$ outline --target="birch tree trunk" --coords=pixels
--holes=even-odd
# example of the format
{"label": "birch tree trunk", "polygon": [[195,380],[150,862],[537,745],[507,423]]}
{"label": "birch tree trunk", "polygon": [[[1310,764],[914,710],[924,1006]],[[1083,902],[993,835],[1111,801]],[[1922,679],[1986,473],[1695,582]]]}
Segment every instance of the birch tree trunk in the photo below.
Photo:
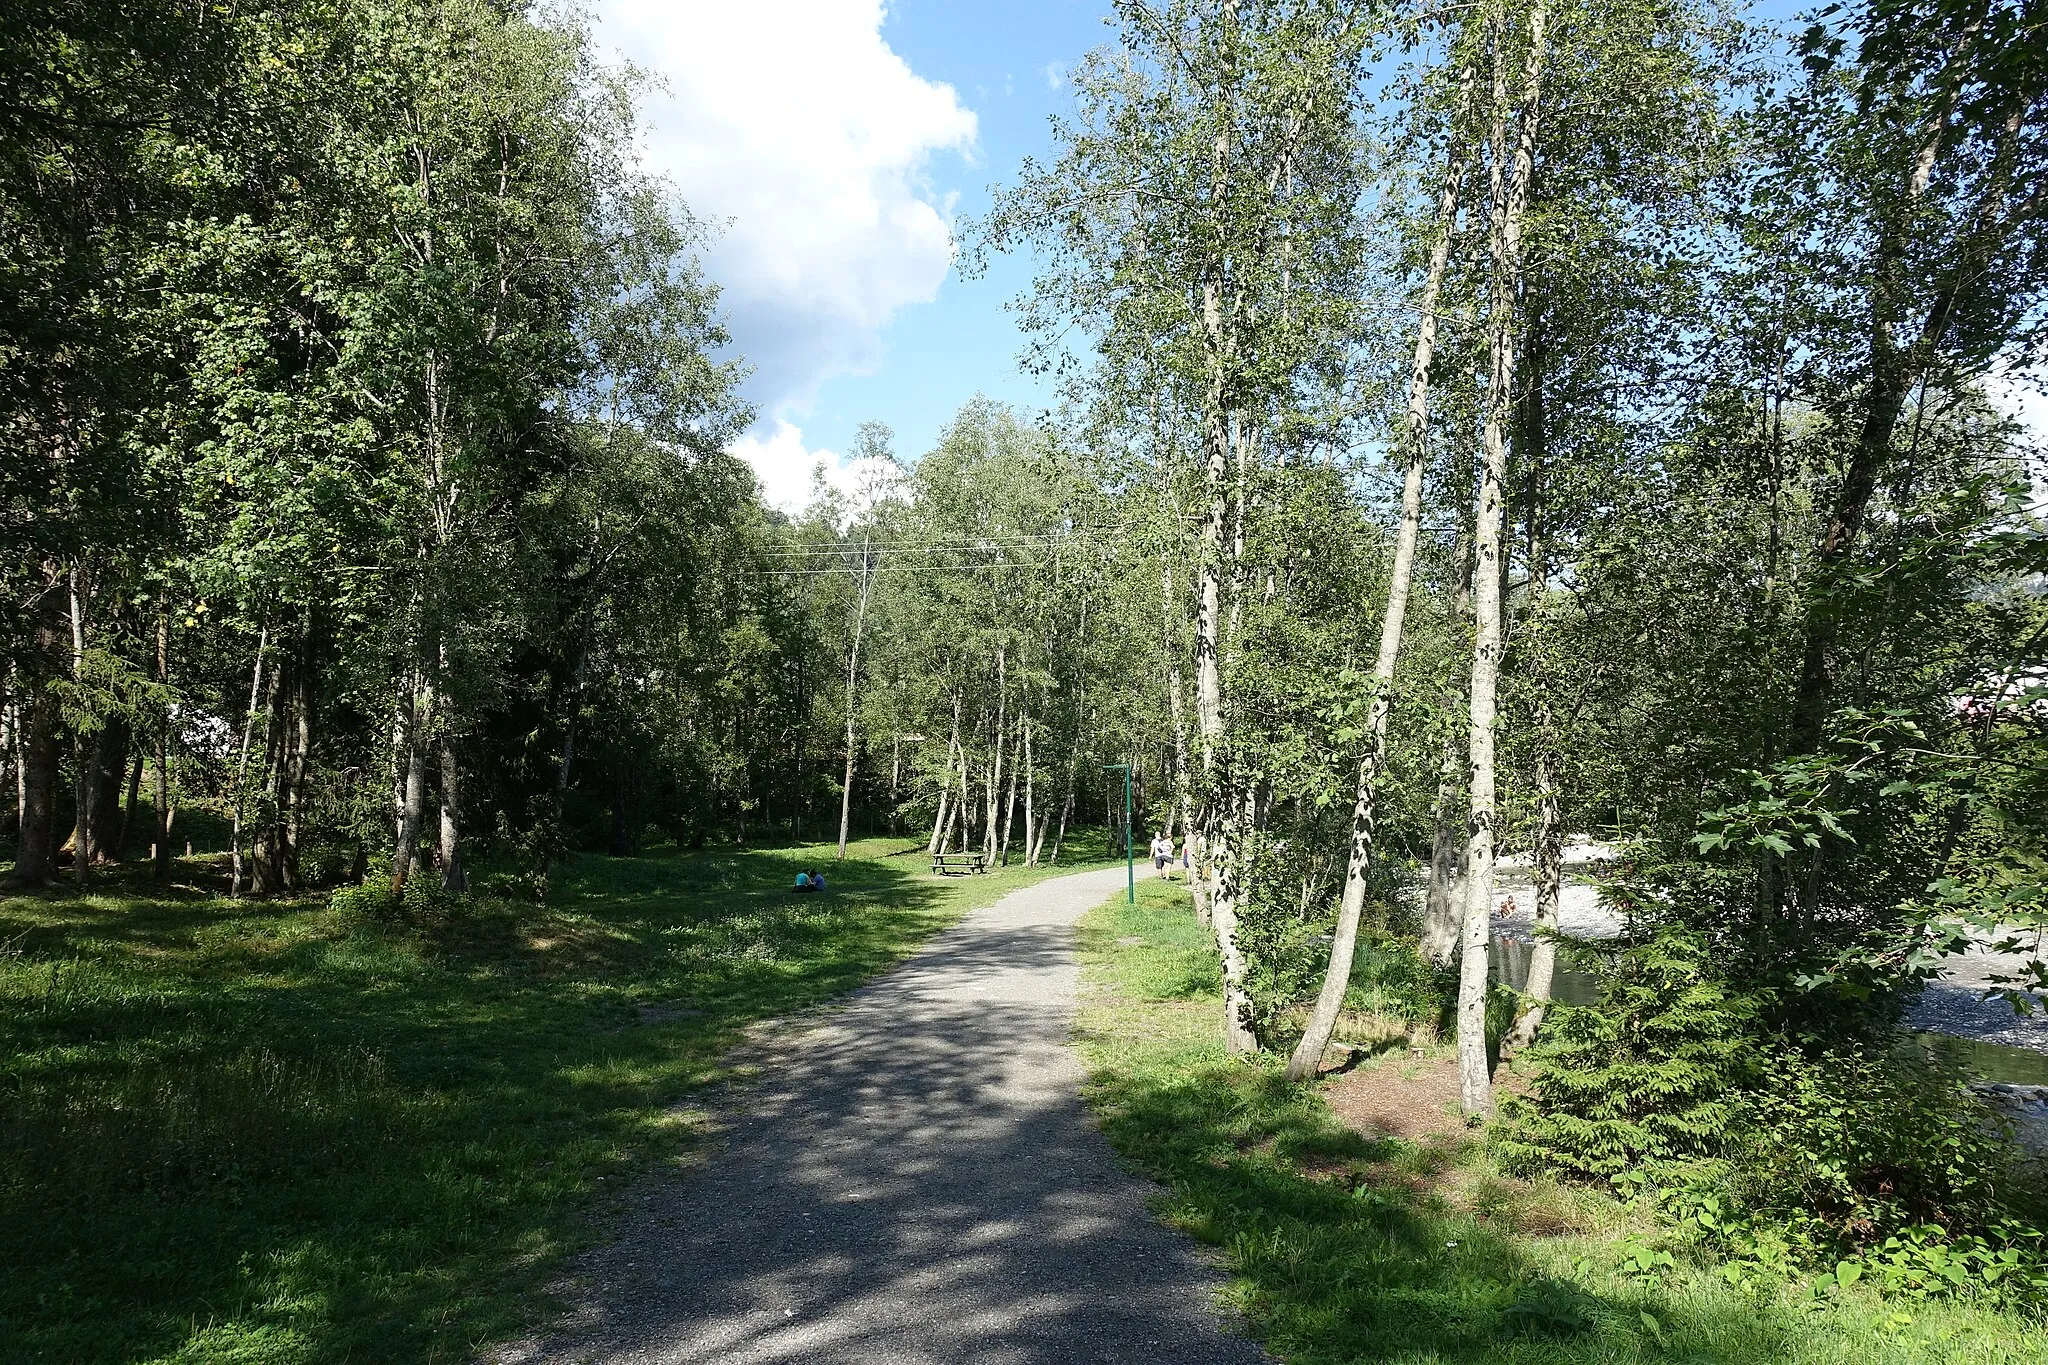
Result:
{"label": "birch tree trunk", "polygon": [[[155,843],[152,850],[153,876],[159,884],[168,883],[171,863],[170,750],[172,719],[167,715],[162,718],[158,732],[155,759]],[[169,617],[167,605],[158,621],[156,636],[156,681],[168,685]]]}
{"label": "birch tree trunk", "polygon": [[1445,168],[1432,250],[1418,309],[1419,321],[1412,361],[1404,431],[1405,463],[1402,504],[1375,667],[1364,754],[1359,765],[1346,876],[1324,979],[1305,1031],[1286,1068],[1287,1079],[1297,1082],[1317,1074],[1348,989],[1376,829],[1376,796],[1385,760],[1391,697],[1419,535],[1423,481],[1427,460],[1428,380],[1435,348],[1438,300],[1447,266],[1464,166],[1456,130],[1467,114],[1474,74],[1468,63],[1461,74],[1461,97]]}
{"label": "birch tree trunk", "polygon": [[1034,783],[1035,777],[1031,719],[1027,708],[1023,720],[1024,817],[1025,821],[1025,866],[1037,866],[1039,834],[1036,818]]}
{"label": "birch tree trunk", "polygon": [[1022,730],[1028,726],[1028,712],[1021,709],[1024,700],[1020,695],[1019,733],[1013,744],[1008,784],[1004,807],[999,852],[999,862],[1004,866],[1008,865],[1019,782],[1018,769],[1021,765],[1023,742]]}
{"label": "birch tree trunk", "polygon": [[399,757],[397,832],[393,857],[392,888],[394,895],[401,894],[410,875],[423,828],[426,785],[424,731],[432,718],[432,694],[422,685],[416,669],[407,679],[407,693],[401,714],[404,730]]}
{"label": "birch tree trunk", "polygon": [[1514,318],[1521,262],[1521,228],[1539,113],[1545,18],[1542,0],[1530,5],[1519,136],[1512,167],[1505,164],[1508,108],[1505,0],[1500,0],[1495,13],[1492,122],[1491,269],[1488,328],[1489,377],[1481,475],[1474,534],[1475,635],[1469,705],[1469,824],[1457,1017],[1461,1105],[1468,1116],[1491,1114],[1493,1097],[1485,1026],[1489,970],[1488,949],[1494,873],[1496,800],[1495,733],[1502,636],[1501,596],[1507,420],[1514,393]]}
{"label": "birch tree trunk", "polygon": [[934,856],[947,849],[952,815],[949,807],[952,799],[951,784],[955,757],[960,751],[960,727],[961,695],[956,691],[953,700],[953,716],[945,763],[942,770],[937,807],[927,853]]}
{"label": "birch tree trunk", "polygon": [[1065,797],[1062,804],[1054,837],[1053,847],[1050,858],[1051,864],[1056,866],[1063,844],[1065,831],[1072,811],[1076,793],[1076,781],[1074,775],[1070,768],[1070,777]]}
{"label": "birch tree trunk", "polygon": [[997,650],[999,703],[991,738],[985,795],[986,818],[983,834],[984,859],[991,864],[995,861],[998,829],[998,807],[1003,771],[1003,750],[1007,719],[1006,647],[1000,643]]}
{"label": "birch tree trunk", "polygon": [[837,851],[837,860],[845,860],[849,834],[851,797],[854,772],[856,740],[856,691],[860,654],[870,590],[870,543],[864,539],[856,616],[849,655],[846,695],[845,760]]}
{"label": "birch tree trunk", "polygon": [[237,763],[231,829],[231,875],[229,893],[231,898],[239,896],[243,869],[242,830],[246,789],[246,771],[254,723],[261,694],[269,630],[266,626],[261,629],[252,672],[252,683]]}
{"label": "birch tree trunk", "polygon": [[437,847],[437,860],[442,872],[442,889],[452,892],[467,892],[470,883],[460,853],[459,840],[461,807],[459,762],[453,736],[444,727],[439,744],[439,835]]}
{"label": "birch tree trunk", "polygon": [[[1257,1050],[1245,980],[1245,959],[1237,935],[1237,900],[1240,890],[1234,839],[1239,812],[1227,753],[1220,646],[1223,621],[1222,586],[1225,524],[1229,514],[1229,442],[1225,415],[1220,355],[1212,368],[1210,410],[1205,427],[1209,501],[1202,520],[1196,632],[1198,729],[1200,735],[1206,809],[1199,846],[1208,912],[1222,956],[1225,1042],[1230,1053],[1245,1056]],[[1212,334],[1221,334],[1221,282],[1205,282],[1205,316],[1212,318]]]}

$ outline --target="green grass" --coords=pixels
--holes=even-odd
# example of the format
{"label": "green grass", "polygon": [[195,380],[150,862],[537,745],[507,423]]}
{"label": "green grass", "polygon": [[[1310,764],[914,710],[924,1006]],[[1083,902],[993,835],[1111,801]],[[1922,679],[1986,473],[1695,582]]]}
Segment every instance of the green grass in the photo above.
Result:
{"label": "green grass", "polygon": [[1079,1036],[1091,1070],[1088,1097],[1124,1158],[1165,1185],[1165,1218],[1222,1251],[1232,1278],[1230,1296],[1268,1347],[1291,1365],[1336,1365],[1340,1362],[1697,1362],[1872,1365],[1915,1360],[1983,1364],[2048,1360],[2048,1336],[2039,1322],[1972,1304],[1839,1293],[1818,1308],[1800,1306],[1797,1285],[1745,1294],[1677,1251],[1677,1268],[1641,1281],[1622,1272],[1632,1247],[1660,1245],[1660,1231],[1603,1194],[1501,1176],[1470,1139],[1421,1144],[1366,1140],[1338,1123],[1315,1091],[1285,1086],[1276,1059],[1234,1062],[1222,1050],[1214,957],[1180,887],[1144,883],[1136,907],[1117,899],[1082,921],[1081,942],[1086,991]]}
{"label": "green grass", "polygon": [[[748,1024],[825,1001],[893,963],[973,905],[1061,868],[938,881],[907,842],[869,841],[842,867],[827,849],[576,858],[559,870],[548,906],[484,899],[429,927],[355,923],[313,900],[230,902],[191,886],[158,894],[137,874],[101,877],[92,891],[0,898],[0,1361],[228,1362],[456,1361],[518,1330],[546,1307],[542,1286],[596,1225],[607,1191],[689,1148],[694,1121],[679,1101],[721,1075],[722,1060]],[[833,886],[826,897],[796,897],[787,888],[801,867],[825,867]],[[209,862],[181,862],[185,877],[211,877]]]}

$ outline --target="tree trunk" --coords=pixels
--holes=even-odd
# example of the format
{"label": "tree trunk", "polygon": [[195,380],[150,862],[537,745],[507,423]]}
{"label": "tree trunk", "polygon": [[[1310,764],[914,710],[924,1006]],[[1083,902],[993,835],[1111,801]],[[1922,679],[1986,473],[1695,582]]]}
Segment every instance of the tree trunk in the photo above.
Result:
{"label": "tree trunk", "polygon": [[[1904,317],[1908,301],[1907,256],[1925,195],[1942,152],[1983,21],[1981,9],[1964,24],[1937,83],[1938,98],[1922,126],[1900,199],[1890,208],[1879,208],[1870,306],[1871,362],[1861,427],[1815,556],[1812,578],[1821,585],[1806,613],[1800,677],[1794,700],[1787,754],[1813,753],[1823,740],[1834,684],[1830,658],[1840,628],[1825,588],[1856,547],[1871,499],[1890,456],[1893,437],[1910,395],[1929,370],[1953,316],[1961,285],[1994,257],[2012,221],[2007,200],[2023,115],[2017,103],[2011,106],[1997,147],[1962,239],[1956,243],[1943,285],[1934,293],[1914,339],[1902,346],[1894,328]],[[1825,848],[1814,850],[1816,866]]]}
{"label": "tree trunk", "polygon": [[998,803],[1003,773],[1002,758],[1007,719],[1006,648],[999,643],[997,654],[999,706],[991,735],[985,794],[986,816],[983,834],[984,857],[991,865],[995,861],[998,826]]}
{"label": "tree trunk", "polygon": [[26,802],[22,800],[21,781],[21,757],[20,712],[16,690],[19,684],[19,673],[10,665],[5,706],[0,708],[0,728],[4,728],[4,734],[0,734],[0,748],[4,748],[5,770],[9,786],[15,789],[17,797],[14,830],[19,833],[21,808]]}
{"label": "tree trunk", "polygon": [[459,762],[454,737],[444,725],[439,748],[440,799],[437,855],[444,890],[457,893],[469,891],[469,882],[459,847],[461,811]]}
{"label": "tree trunk", "polygon": [[900,802],[901,756],[901,735],[900,731],[892,735],[892,754],[890,784],[889,809],[886,826],[891,834],[898,832],[898,809]]}
{"label": "tree trunk", "polygon": [[117,858],[122,813],[121,796],[127,771],[131,735],[128,723],[118,715],[107,718],[89,744],[84,745],[84,803],[77,812],[70,842],[77,856],[89,857],[95,867]]}
{"label": "tree trunk", "polygon": [[281,679],[292,663],[287,650],[280,648],[280,655],[271,668],[263,702],[264,738],[260,767],[263,777],[251,827],[250,858],[252,889],[259,894],[277,894],[286,888],[282,869],[283,853],[280,833],[289,724],[282,698]]}
{"label": "tree trunk", "polygon": [[1076,795],[1076,784],[1071,775],[1065,798],[1062,804],[1050,859],[1051,865],[1057,865],[1067,827]]}
{"label": "tree trunk", "polygon": [[960,780],[960,790],[957,804],[960,826],[960,851],[966,851],[973,841],[972,822],[974,814],[974,805],[971,794],[971,765],[963,742],[960,754],[959,772]]}
{"label": "tree trunk", "polygon": [[1036,866],[1038,861],[1037,832],[1038,827],[1035,819],[1034,762],[1031,720],[1027,709],[1023,719],[1023,751],[1025,842],[1025,866]]}
{"label": "tree trunk", "polygon": [[393,858],[392,887],[394,894],[402,894],[413,867],[423,829],[427,783],[424,732],[432,718],[432,696],[421,683],[417,670],[407,678],[406,693],[401,703],[402,740],[399,757],[399,791],[396,841]]}
{"label": "tree trunk", "polygon": [[246,795],[247,766],[254,724],[261,697],[268,637],[267,625],[261,630],[252,670],[252,682],[237,762],[231,828],[231,872],[229,896],[240,896],[243,867],[242,833]]}
{"label": "tree trunk", "polygon": [[1547,1012],[1553,985],[1561,894],[1562,830],[1553,719],[1547,699],[1539,703],[1536,719],[1539,736],[1535,778],[1538,801],[1538,825],[1535,853],[1535,940],[1522,994],[1531,1002],[1517,1020],[1506,1043],[1517,1050],[1532,1044]]}
{"label": "tree trunk", "polygon": [[[171,865],[170,833],[171,829],[170,775],[171,719],[168,713],[160,720],[155,759],[155,841],[152,852],[153,878],[159,884],[168,883]],[[159,617],[156,634],[156,680],[161,684],[168,684],[169,614],[167,605]]]}
{"label": "tree trunk", "polygon": [[1458,1009],[1458,1051],[1462,1108],[1469,1117],[1492,1111],[1491,1072],[1486,1033],[1496,808],[1495,731],[1502,641],[1503,503],[1507,470],[1506,426],[1514,394],[1514,318],[1521,262],[1521,228],[1539,115],[1545,16],[1542,0],[1530,5],[1520,133],[1512,168],[1504,164],[1508,111],[1505,0],[1495,12],[1492,149],[1491,273],[1488,327],[1490,371],[1483,442],[1484,454],[1474,535],[1475,636],[1469,706],[1469,826]]}
{"label": "tree trunk", "polygon": [[1012,746],[1012,755],[1003,812],[1002,827],[999,850],[999,863],[1004,866],[1008,866],[1019,781],[1018,772],[1021,757],[1022,741],[1021,727],[1028,725],[1028,714],[1020,714],[1020,733]]}
{"label": "tree trunk", "polygon": [[1419,321],[1411,368],[1405,428],[1406,457],[1401,511],[1374,674],[1364,753],[1359,762],[1347,871],[1325,976],[1307,1027],[1287,1066],[1287,1079],[1297,1082],[1317,1074],[1347,992],[1367,886],[1377,821],[1376,796],[1385,760],[1391,697],[1419,535],[1423,481],[1427,462],[1428,381],[1435,346],[1438,303],[1455,223],[1464,163],[1455,132],[1469,104],[1474,74],[1469,63],[1461,74],[1461,97],[1443,179],[1436,234],[1418,310]]}
{"label": "tree trunk", "polygon": [[114,861],[125,861],[132,833],[137,823],[141,793],[141,779],[146,757],[138,746],[131,760],[131,768],[126,785],[126,799],[120,810],[120,816],[110,844],[109,855]]}
{"label": "tree trunk", "polygon": [[33,678],[27,700],[20,786],[21,816],[13,881],[21,887],[38,887],[48,884],[55,875],[55,826],[57,786],[61,767],[61,721],[57,704],[46,686],[35,686]]}
{"label": "tree trunk", "polygon": [[293,684],[291,745],[285,771],[281,828],[281,861],[284,885],[293,892],[302,888],[299,860],[302,830],[309,802],[312,766],[310,736],[316,690],[314,683],[314,636],[309,612]]}
{"label": "tree trunk", "polygon": [[[87,749],[84,733],[74,733],[74,807],[78,825],[73,867],[80,888],[89,884],[91,860],[88,849],[90,829],[89,812],[94,786],[91,756],[96,756],[97,746]],[[71,678],[74,684],[83,684],[85,627],[76,566],[69,571],[69,618],[72,643]]]}
{"label": "tree trunk", "polygon": [[[1447,728],[1442,745],[1431,860],[1425,891],[1424,916],[1419,945],[1423,957],[1442,968],[1455,960],[1462,926],[1467,835],[1461,767],[1462,748],[1458,729]],[[1462,696],[1446,697],[1447,710],[1463,702]]]}
{"label": "tree trunk", "polygon": [[961,696],[956,692],[953,699],[953,716],[945,763],[942,769],[938,800],[931,837],[928,843],[928,854],[935,855],[947,849],[952,813],[949,809],[951,798],[951,782],[955,757],[960,747],[960,728]]}
{"label": "tree trunk", "polygon": [[1193,822],[1189,743],[1184,708],[1184,684],[1179,646],[1181,619],[1177,607],[1172,564],[1168,562],[1162,566],[1162,649],[1168,661],[1168,697],[1173,736],[1174,770],[1174,795],[1177,815],[1184,839],[1192,836]]}
{"label": "tree trunk", "polygon": [[1556,958],[1562,846],[1559,742],[1550,693],[1553,671],[1548,652],[1544,612],[1548,578],[1547,547],[1544,524],[1547,435],[1545,399],[1546,350],[1540,297],[1531,292],[1525,327],[1524,402],[1520,438],[1526,481],[1524,509],[1528,590],[1523,629],[1535,703],[1533,720],[1536,739],[1534,774],[1538,811],[1535,851],[1535,939],[1521,995],[1528,1006],[1518,1017],[1504,1045],[1515,1050],[1532,1044],[1544,1018],[1550,998]]}
{"label": "tree trunk", "polygon": [[865,618],[869,597],[870,577],[869,544],[864,540],[857,610],[849,656],[846,695],[845,764],[838,838],[837,858],[844,861],[848,841],[856,739],[856,685]]}

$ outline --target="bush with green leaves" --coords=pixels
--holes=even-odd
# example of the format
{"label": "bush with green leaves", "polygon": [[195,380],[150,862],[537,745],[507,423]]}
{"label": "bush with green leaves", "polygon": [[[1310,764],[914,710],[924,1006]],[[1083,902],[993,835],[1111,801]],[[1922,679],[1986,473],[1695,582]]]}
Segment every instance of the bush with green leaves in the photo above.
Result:
{"label": "bush with green leaves", "polygon": [[1369,930],[1361,933],[1349,980],[1345,1008],[1373,1013],[1419,1025],[1428,1025],[1448,1034],[1457,988],[1455,972],[1427,961],[1412,935]]}
{"label": "bush with green leaves", "polygon": [[1965,1073],[1951,1059],[1880,1045],[1841,1043],[1808,1049],[1785,1043],[1766,1052],[1741,1110],[1740,1139],[1732,1152],[1734,1192],[1746,1207],[1769,1212],[1794,1225],[1810,1222],[1814,1240],[1845,1255],[1868,1248],[1914,1227],[1934,1226],[1958,1234],[1981,1234],[2040,1199],[2038,1170],[2032,1171],[1987,1109],[1969,1091]]}
{"label": "bush with green leaves", "polygon": [[1756,1000],[1732,992],[1708,971],[1705,940],[1682,930],[1667,928],[1597,959],[1600,988],[1597,1004],[1555,1007],[1531,1055],[1537,1066],[1528,1095],[1503,1102],[1504,1123],[1495,1140],[1502,1159],[1513,1168],[1549,1170],[1581,1178],[1606,1179],[1636,1168],[1717,1154],[1727,1146],[1757,1040]]}
{"label": "bush with green leaves", "polygon": [[418,875],[408,878],[402,892],[393,893],[388,872],[375,869],[362,883],[337,889],[329,899],[330,911],[348,921],[423,926],[442,924],[454,916],[468,900],[463,894],[445,891],[431,875]]}

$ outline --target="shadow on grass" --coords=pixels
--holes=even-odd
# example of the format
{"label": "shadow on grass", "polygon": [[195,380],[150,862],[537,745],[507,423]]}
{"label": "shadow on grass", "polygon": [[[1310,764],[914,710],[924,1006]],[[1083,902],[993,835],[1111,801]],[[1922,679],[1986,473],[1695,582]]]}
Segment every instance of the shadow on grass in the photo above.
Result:
{"label": "shadow on grass", "polygon": [[1171,893],[1156,890],[1134,907],[1107,905],[1084,922],[1082,948],[1095,993],[1083,1018],[1081,1044],[1092,1065],[1088,1096],[1106,1133],[1126,1159],[1167,1187],[1160,1208],[1167,1220],[1224,1252],[1239,1305],[1267,1346],[1295,1365],[1377,1361],[1598,1362],[1671,1358],[1736,1364],[1809,1358],[1797,1346],[1808,1324],[1732,1291],[1636,1286],[1615,1271],[1614,1250],[1571,1235],[1573,1218],[1547,1205],[1545,1191],[1489,1175],[1474,1142],[1372,1140],[1338,1123],[1315,1092],[1285,1084],[1276,1058],[1250,1064],[1223,1056],[1216,1001],[1189,1002],[1146,989],[1177,974],[1160,968],[1199,940],[1200,929]]}
{"label": "shadow on grass", "polygon": [[[650,1157],[679,1151],[691,1131],[672,1106],[711,1078],[743,1026],[838,995],[895,962],[962,909],[1026,878],[1021,872],[941,885],[890,842],[841,865],[814,850],[718,851],[639,859],[577,858],[560,871],[549,906],[487,900],[432,926],[346,923],[317,901],[234,903],[149,888],[145,877],[105,877],[92,893],[0,897],[0,1316],[0,1357],[10,1360],[418,1361],[468,1359],[474,1344],[515,1330],[559,1255],[584,1241],[591,1202]],[[797,868],[826,868],[833,887],[824,897],[790,893]]]}

